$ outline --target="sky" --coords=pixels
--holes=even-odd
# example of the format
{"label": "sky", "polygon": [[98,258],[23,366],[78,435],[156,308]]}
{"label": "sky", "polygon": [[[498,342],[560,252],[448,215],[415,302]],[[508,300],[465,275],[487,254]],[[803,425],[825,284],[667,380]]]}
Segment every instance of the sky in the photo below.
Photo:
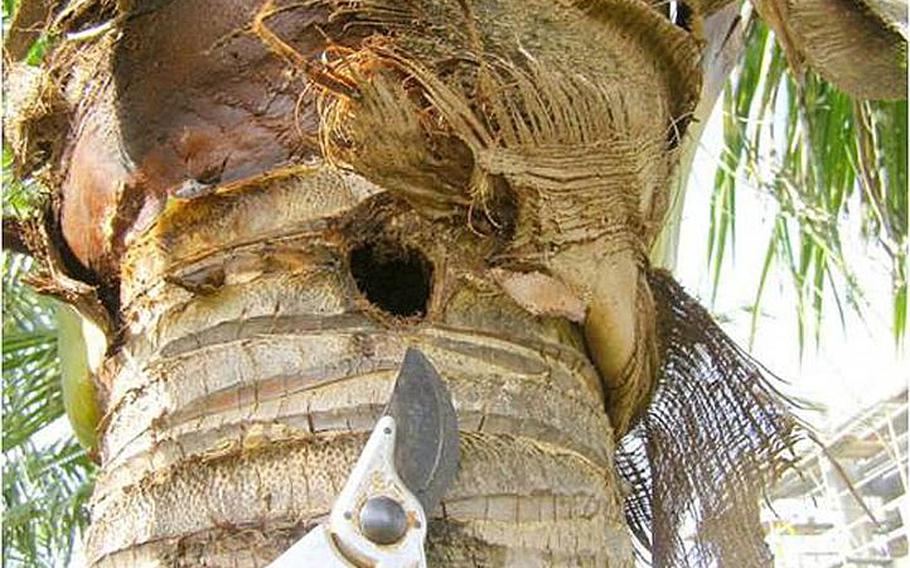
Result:
{"label": "sky", "polygon": [[[850,227],[844,244],[847,261],[854,271],[865,294],[862,318],[845,306],[845,325],[841,324],[832,295],[825,298],[820,342],[818,348],[810,333],[801,358],[797,330],[796,300],[790,277],[781,267],[775,268],[768,281],[762,301],[760,317],[752,354],[776,374],[791,383],[787,391],[827,407],[827,414],[805,416],[821,430],[834,427],[862,409],[905,388],[910,377],[906,356],[906,339],[900,349],[895,344],[891,328],[891,283],[887,257],[872,245],[861,242],[858,227]],[[748,347],[752,315],[747,308],[753,304],[776,209],[773,199],[740,176],[738,185],[735,245],[722,271],[718,293],[712,305],[711,300],[712,285],[707,262],[707,250],[710,200],[716,166],[722,146],[722,105],[718,104],[709,120],[696,157],[685,198],[676,269],[676,277],[715,314],[721,317],[723,328],[742,346]]]}

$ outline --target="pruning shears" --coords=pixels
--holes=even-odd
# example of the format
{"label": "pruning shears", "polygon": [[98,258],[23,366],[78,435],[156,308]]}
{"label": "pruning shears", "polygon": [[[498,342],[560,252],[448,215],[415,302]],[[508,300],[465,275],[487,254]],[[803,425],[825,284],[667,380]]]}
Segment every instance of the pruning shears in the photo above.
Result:
{"label": "pruning shears", "polygon": [[333,505],[327,521],[315,527],[272,563],[269,568],[373,566],[377,568],[422,568],[426,566],[424,546],[428,523],[427,515],[435,509],[457,472],[459,456],[457,420],[451,397],[433,364],[416,348],[408,348],[388,405],[375,426],[345,485]]}

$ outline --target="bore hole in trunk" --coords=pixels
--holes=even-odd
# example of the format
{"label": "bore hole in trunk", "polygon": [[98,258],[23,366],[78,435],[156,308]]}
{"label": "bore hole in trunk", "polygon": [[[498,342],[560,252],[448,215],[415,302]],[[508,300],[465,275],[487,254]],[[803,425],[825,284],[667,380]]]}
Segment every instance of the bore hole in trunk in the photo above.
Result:
{"label": "bore hole in trunk", "polygon": [[387,313],[397,317],[424,317],[426,313],[431,290],[432,264],[420,251],[390,240],[380,240],[362,244],[351,250],[349,259],[352,274],[358,289],[370,303]]}

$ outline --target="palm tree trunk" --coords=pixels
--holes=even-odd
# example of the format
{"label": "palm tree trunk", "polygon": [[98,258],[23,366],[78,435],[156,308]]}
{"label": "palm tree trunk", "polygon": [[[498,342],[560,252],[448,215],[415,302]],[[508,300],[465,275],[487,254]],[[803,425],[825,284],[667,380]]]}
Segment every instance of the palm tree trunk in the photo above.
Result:
{"label": "palm tree trunk", "polygon": [[[156,231],[134,247],[125,262],[124,307],[129,339],[101,375],[109,390],[102,454],[104,471],[96,484],[88,556],[94,566],[215,565],[262,566],[325,516],[387,399],[406,346],[417,345],[429,356],[449,385],[458,411],[463,456],[458,480],[434,516],[428,544],[430,561],[440,566],[630,565],[632,554],[622,514],[621,497],[612,466],[613,434],[603,409],[597,372],[587,358],[580,328],[563,318],[533,317],[488,283],[465,270],[467,251],[448,248],[450,235],[360,178],[323,169],[300,169],[170,209]],[[357,263],[396,262],[395,249],[368,258],[350,251],[397,240],[425,255],[430,292],[425,318],[393,319],[364,297],[355,278]],[[389,286],[408,281],[404,263]]]}
{"label": "palm tree trunk", "polygon": [[[150,3],[85,5],[58,18],[82,29],[53,53],[51,71],[33,86],[40,99],[13,129],[18,153],[43,156],[60,170],[50,181],[58,190],[49,225],[59,228],[55,245],[90,285],[89,305],[104,303],[115,323],[110,357],[99,373],[105,416],[99,427],[103,470],[96,484],[87,556],[95,566],[262,566],[325,516],[387,398],[406,347],[417,344],[433,362],[453,393],[462,432],[462,470],[431,523],[429,561],[444,566],[631,565],[633,560],[614,463],[614,443],[643,410],[658,372],[655,312],[647,278],[647,254],[668,209],[667,188],[700,86],[697,13],[674,23],[643,0],[517,0],[240,2],[238,8],[214,12],[208,2]],[[56,122],[39,114],[63,108]],[[46,125],[62,125],[59,137]]]}

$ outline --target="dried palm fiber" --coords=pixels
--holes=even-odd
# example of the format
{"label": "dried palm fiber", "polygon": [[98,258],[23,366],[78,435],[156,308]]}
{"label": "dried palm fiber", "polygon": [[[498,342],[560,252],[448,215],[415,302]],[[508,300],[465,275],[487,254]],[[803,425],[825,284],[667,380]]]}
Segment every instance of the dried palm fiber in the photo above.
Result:
{"label": "dried palm fiber", "polygon": [[60,134],[68,128],[68,106],[60,89],[51,76],[39,68],[14,61],[4,72],[4,106],[3,110],[4,138],[17,156],[16,175],[25,175],[45,165],[51,157],[60,152],[64,139]]}
{"label": "dried palm fiber", "polygon": [[766,371],[735,344],[712,319],[709,313],[663,270],[652,270],[647,279],[657,307],[661,365],[654,396],[644,414],[623,441],[617,454],[617,467],[633,489],[626,501],[626,511],[631,530],[655,566],[768,566],[773,559],[763,539],[758,507],[764,491],[784,472],[795,465],[795,444],[802,440],[815,440],[809,429],[793,416],[791,404],[770,384]]}
{"label": "dried palm fiber", "polygon": [[907,97],[907,0],[756,0],[755,4],[762,18],[771,26],[787,55],[791,68],[801,71],[808,67],[853,97],[864,99],[903,99]]}
{"label": "dried palm fiber", "polygon": [[[624,432],[632,415],[648,394],[653,365],[653,325],[647,292],[639,283],[639,267],[667,209],[665,187],[676,157],[671,143],[694,104],[699,76],[692,38],[638,2],[580,2],[578,12],[557,12],[559,18],[546,22],[557,29],[544,40],[535,33],[543,8],[527,3],[508,12],[509,19],[477,18],[470,3],[444,2],[421,6],[377,1],[345,5],[335,14],[352,18],[352,25],[377,26],[387,31],[327,65],[336,82],[356,86],[357,97],[326,83],[321,91],[323,152],[329,159],[401,194],[422,213],[437,219],[467,213],[469,225],[485,217],[494,225],[513,224],[512,239],[489,262],[518,274],[551,276],[588,308],[585,330],[611,399],[607,406],[618,432]],[[598,58],[580,57],[579,39],[593,35],[599,48]],[[516,219],[499,219],[495,214],[509,200],[516,202]],[[533,311],[546,311],[545,307],[517,294],[514,298]],[[278,38],[266,38],[279,54],[290,49]]]}
{"label": "dried palm fiber", "polygon": [[[733,3],[741,4],[743,0],[691,0],[687,1],[679,0],[648,0],[655,10],[659,11],[669,17],[671,14],[671,10],[675,10],[678,15],[682,12],[694,12],[700,15],[703,20]],[[697,21],[690,22],[698,25]]]}
{"label": "dried palm fiber", "polygon": [[704,18],[724,8],[730,4],[735,2],[737,0],[695,0],[692,2],[688,2],[696,7],[697,10]]}

